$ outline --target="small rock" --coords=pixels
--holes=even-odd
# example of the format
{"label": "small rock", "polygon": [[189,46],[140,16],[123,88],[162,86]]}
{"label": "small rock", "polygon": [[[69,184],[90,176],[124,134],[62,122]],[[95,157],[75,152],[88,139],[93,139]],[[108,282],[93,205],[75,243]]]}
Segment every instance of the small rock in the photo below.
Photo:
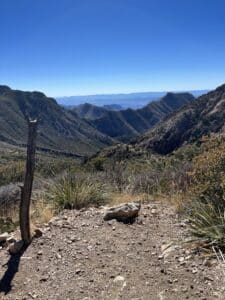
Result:
{"label": "small rock", "polygon": [[57,258],[60,259],[63,257],[58,253],[56,253]]}
{"label": "small rock", "polygon": [[136,220],[136,223],[140,225],[144,225],[144,221],[142,217],[140,216],[138,216]]}
{"label": "small rock", "polygon": [[37,296],[34,292],[33,295],[30,291],[28,294],[28,297],[29,295],[32,299],[36,299],[37,297]]}
{"label": "small rock", "polygon": [[192,255],[189,255],[185,257],[185,260],[190,260],[192,257]]}
{"label": "small rock", "polygon": [[46,282],[48,280],[48,276],[44,276],[40,278],[40,282]]}
{"label": "small rock", "polygon": [[9,238],[8,237],[6,242],[9,244],[14,243],[16,242],[15,237],[14,239],[11,235]]}
{"label": "small rock", "polygon": [[113,220],[109,220],[108,223],[107,221],[108,225],[113,225],[117,222],[116,219],[111,219]]}
{"label": "small rock", "polygon": [[212,277],[206,276],[204,278],[205,281],[214,281],[214,279]]}
{"label": "small rock", "polygon": [[6,242],[9,237],[9,234],[6,232],[0,235],[0,243],[2,243]]}
{"label": "small rock", "polygon": [[56,226],[58,221],[61,219],[57,216],[55,217],[53,217],[48,223],[48,225],[51,225]]}
{"label": "small rock", "polygon": [[16,242],[9,245],[9,253],[13,255],[19,253],[22,249],[24,245],[24,243],[21,239],[20,241],[16,241]]}
{"label": "small rock", "polygon": [[178,260],[180,262],[184,262],[185,258],[183,257],[179,257]]}
{"label": "small rock", "polygon": [[123,281],[126,279],[122,276],[116,276],[114,280],[112,281],[117,282]]}
{"label": "small rock", "polygon": [[36,238],[40,238],[43,234],[43,232],[39,229],[37,227],[34,231],[34,236],[32,237]]}
{"label": "small rock", "polygon": [[211,267],[218,263],[216,259],[205,259],[203,263],[204,266]]}

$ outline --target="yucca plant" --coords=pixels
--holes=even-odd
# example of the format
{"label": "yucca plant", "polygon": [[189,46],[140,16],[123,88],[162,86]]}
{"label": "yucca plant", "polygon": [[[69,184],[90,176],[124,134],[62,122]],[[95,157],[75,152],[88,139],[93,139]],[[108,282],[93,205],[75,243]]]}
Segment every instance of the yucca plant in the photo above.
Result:
{"label": "yucca plant", "polygon": [[79,209],[83,207],[90,206],[90,205],[97,206],[101,205],[105,203],[109,200],[109,193],[105,184],[98,181],[94,178],[89,175],[82,174],[76,175],[67,173],[58,180],[51,187],[48,193],[49,198],[51,198],[56,207],[60,209]]}
{"label": "yucca plant", "polygon": [[216,205],[216,203],[206,198],[205,202],[199,201],[201,202],[196,202],[193,206],[191,210],[191,215],[190,219],[191,223],[191,232],[196,238],[199,242],[203,242],[205,246],[217,246],[225,249],[225,206],[223,209],[221,205]]}

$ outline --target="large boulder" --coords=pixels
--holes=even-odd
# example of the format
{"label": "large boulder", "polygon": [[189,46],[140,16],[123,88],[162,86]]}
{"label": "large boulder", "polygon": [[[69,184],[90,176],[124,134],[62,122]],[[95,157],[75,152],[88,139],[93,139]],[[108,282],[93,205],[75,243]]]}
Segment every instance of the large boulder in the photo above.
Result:
{"label": "large boulder", "polygon": [[115,219],[122,222],[130,222],[134,220],[138,215],[141,207],[141,203],[139,202],[133,202],[129,203],[121,204],[121,205],[109,208],[105,213],[104,218],[105,221],[109,221],[110,220]]}

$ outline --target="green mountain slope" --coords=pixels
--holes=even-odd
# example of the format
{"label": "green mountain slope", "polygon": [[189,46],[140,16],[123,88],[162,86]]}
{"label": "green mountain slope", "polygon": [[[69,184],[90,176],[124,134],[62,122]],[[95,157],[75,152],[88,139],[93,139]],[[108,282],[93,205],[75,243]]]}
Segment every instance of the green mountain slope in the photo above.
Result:
{"label": "green mountain slope", "polygon": [[0,141],[18,145],[26,144],[27,128],[25,117],[27,115],[34,118],[38,117],[39,123],[38,146],[46,150],[47,149],[80,154],[91,154],[108,145],[112,144],[112,140],[99,132],[84,120],[78,117],[76,114],[62,108],[54,99],[46,97],[45,95],[39,92],[26,92],[13,90],[5,86],[0,86]]}
{"label": "green mountain slope", "polygon": [[224,130],[225,118],[225,84],[213,91],[200,97],[195,101],[188,104],[184,107],[175,112],[166,119],[144,135],[137,139],[136,146],[142,148],[151,149],[161,154],[166,154],[171,152],[186,142],[192,142],[197,140],[204,135],[207,135],[213,132],[217,132]]}

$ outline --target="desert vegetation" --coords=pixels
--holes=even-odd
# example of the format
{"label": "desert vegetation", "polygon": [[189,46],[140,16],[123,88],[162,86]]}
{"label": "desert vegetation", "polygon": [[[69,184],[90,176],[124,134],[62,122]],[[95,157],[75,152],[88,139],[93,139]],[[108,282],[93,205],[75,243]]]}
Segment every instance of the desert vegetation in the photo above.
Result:
{"label": "desert vegetation", "polygon": [[121,151],[109,158],[105,157],[96,157],[87,164],[86,168],[104,178],[104,181],[115,191],[122,193],[128,193],[132,195],[145,195],[144,199],[160,199],[163,201],[168,201],[176,207],[177,212],[190,220],[191,228],[190,232],[196,244],[201,247],[206,248],[214,246],[220,248],[224,248],[225,216],[225,157],[224,149],[225,143],[225,138],[223,134],[213,134],[209,136],[204,136],[196,143],[185,145],[167,156],[152,154],[135,155],[135,150],[132,157],[126,154],[126,150],[121,156]]}
{"label": "desert vegetation", "polygon": [[[174,205],[179,213],[190,219],[191,223],[191,233],[196,244],[206,247],[215,246],[224,248],[225,242],[224,236],[225,228],[225,206],[224,202],[225,190],[225,156],[224,152],[225,140],[224,136],[215,134],[209,137],[203,137],[200,142],[183,146],[169,155],[165,156],[155,154],[137,153],[129,148],[122,146],[123,152],[117,145],[117,150],[111,155],[97,155],[84,163],[70,158],[52,156],[46,157],[39,153],[37,156],[35,181],[32,208],[32,218],[34,222],[46,222],[55,214],[64,209],[79,209],[90,206],[99,206],[111,203],[116,203],[133,199],[149,200],[158,199],[169,202]],[[7,177],[2,176],[1,185],[22,180],[24,167],[24,157],[21,153],[16,157],[11,154],[12,162],[7,165],[2,164],[1,169],[8,168]],[[13,229],[12,222],[15,226],[19,223],[15,214],[18,205],[14,204],[13,210],[6,214],[6,210],[2,210],[7,218],[1,218],[1,230]]]}

